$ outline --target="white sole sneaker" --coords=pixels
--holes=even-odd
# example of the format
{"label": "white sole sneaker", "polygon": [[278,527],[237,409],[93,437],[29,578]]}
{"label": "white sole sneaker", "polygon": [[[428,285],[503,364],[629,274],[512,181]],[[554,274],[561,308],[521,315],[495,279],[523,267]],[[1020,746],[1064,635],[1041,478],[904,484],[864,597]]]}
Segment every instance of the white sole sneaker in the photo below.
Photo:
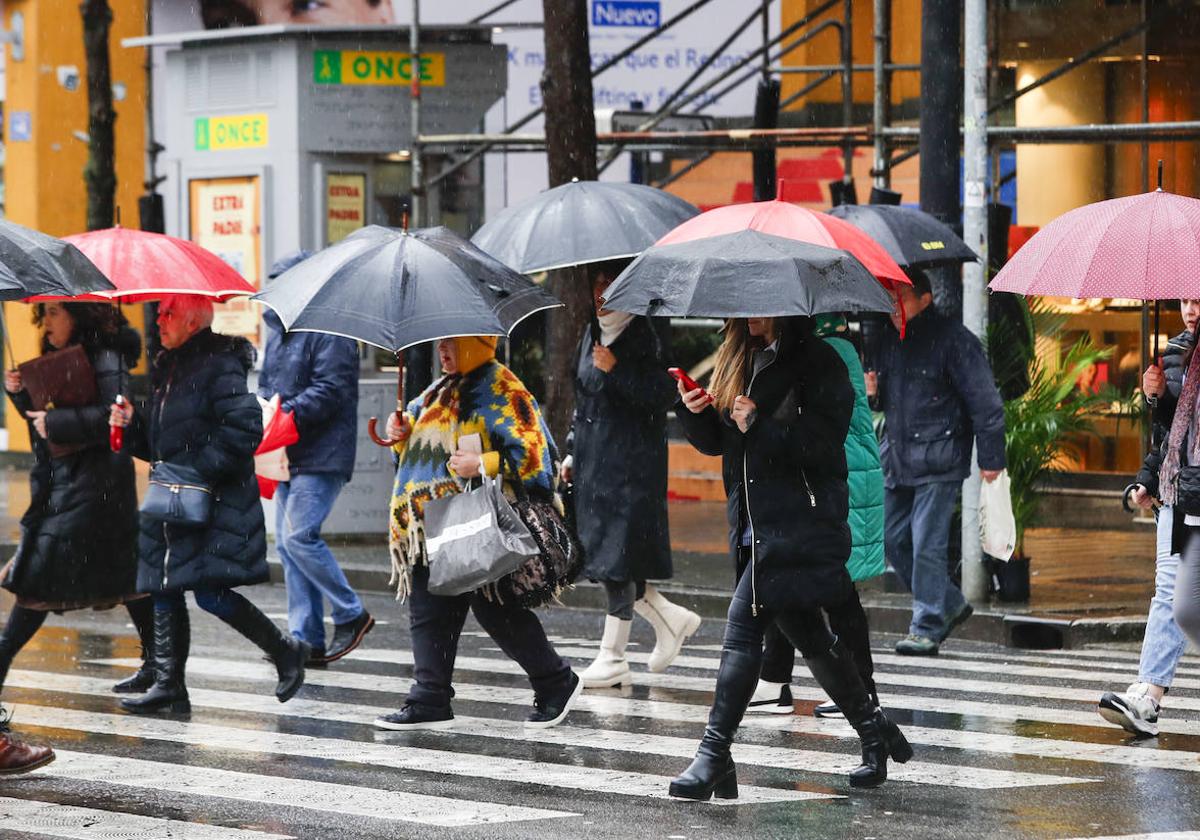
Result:
{"label": "white sole sneaker", "polygon": [[373,724],[376,729],[390,731],[415,731],[448,729],[454,725],[454,719],[400,724],[387,721],[381,717],[375,720]]}
{"label": "white sole sneaker", "polygon": [[544,721],[525,721],[524,726],[533,729],[551,728],[561,723],[568,715],[577,701],[584,687],[582,679],[579,679],[573,692],[567,700],[558,716],[550,720]]}
{"label": "white sole sneaker", "polygon": [[746,710],[747,713],[767,714],[786,715],[795,713],[794,707],[787,705],[782,705],[773,700],[756,703],[751,703]]}
{"label": "white sole sneaker", "polygon": [[1122,695],[1111,692],[1106,692],[1099,701],[1097,709],[1101,717],[1110,723],[1120,726],[1132,734],[1144,736],[1157,736],[1159,732],[1157,724],[1157,716],[1152,720],[1140,717],[1128,704]]}

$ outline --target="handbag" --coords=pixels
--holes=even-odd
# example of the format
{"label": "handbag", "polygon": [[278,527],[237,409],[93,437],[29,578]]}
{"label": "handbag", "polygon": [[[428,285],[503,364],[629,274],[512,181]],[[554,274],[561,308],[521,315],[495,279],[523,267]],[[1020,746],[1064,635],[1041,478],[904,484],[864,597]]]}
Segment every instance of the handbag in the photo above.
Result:
{"label": "handbag", "polygon": [[1179,468],[1176,486],[1176,502],[1174,508],[1186,515],[1200,515],[1200,466],[1184,465]]}
{"label": "handbag", "polygon": [[424,533],[429,574],[428,591],[439,596],[454,596],[468,593],[495,582],[517,569],[530,557],[538,554],[538,547],[525,524],[504,495],[500,479],[483,476],[479,486],[453,495],[429,501],[424,505]]}
{"label": "handbag", "polygon": [[[52,351],[18,365],[23,386],[29,396],[35,411],[82,407],[98,403],[99,397],[94,370],[83,347],[77,344],[61,350]],[[96,441],[62,444],[47,440],[51,458],[61,458],[95,445]]]}
{"label": "handbag", "polygon": [[160,461],[154,464],[150,472],[148,488],[139,511],[144,516],[168,524],[197,527],[207,524],[210,518],[213,493],[198,471],[190,467]]}
{"label": "handbag", "polygon": [[537,554],[527,559],[519,568],[495,583],[494,587],[495,595],[500,602],[514,604],[526,608],[536,608],[545,605],[555,598],[560,591],[574,582],[583,569],[585,557],[583,547],[574,530],[568,524],[552,500],[532,498],[519,479],[507,456],[502,456],[504,466],[512,475],[511,481],[516,499],[514,506],[522,521],[531,533],[538,548]]}

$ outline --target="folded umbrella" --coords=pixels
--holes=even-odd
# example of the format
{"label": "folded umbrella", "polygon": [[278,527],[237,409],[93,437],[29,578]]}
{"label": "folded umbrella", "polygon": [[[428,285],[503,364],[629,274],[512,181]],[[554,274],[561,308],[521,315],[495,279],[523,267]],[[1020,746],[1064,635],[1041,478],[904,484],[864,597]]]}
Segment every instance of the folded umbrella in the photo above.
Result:
{"label": "folded umbrella", "polygon": [[635,257],[673,228],[700,212],[693,205],[667,192],[646,185],[592,181],[573,181],[548,190],[503,211],[481,228],[471,239],[477,246],[503,263],[525,274],[609,260]]}
{"label": "folded umbrella", "polygon": [[931,215],[918,209],[893,205],[841,205],[828,210],[828,214],[845,221],[864,231],[883,247],[896,263],[905,268],[921,268],[977,261],[978,257],[970,248],[950,227]]}
{"label": "folded umbrella", "polygon": [[845,252],[751,229],[679,243],[653,246],[632,263],[609,288],[604,300],[607,308],[641,315],[734,318],[803,315],[845,311],[892,312],[894,300],[881,284],[856,258]]}

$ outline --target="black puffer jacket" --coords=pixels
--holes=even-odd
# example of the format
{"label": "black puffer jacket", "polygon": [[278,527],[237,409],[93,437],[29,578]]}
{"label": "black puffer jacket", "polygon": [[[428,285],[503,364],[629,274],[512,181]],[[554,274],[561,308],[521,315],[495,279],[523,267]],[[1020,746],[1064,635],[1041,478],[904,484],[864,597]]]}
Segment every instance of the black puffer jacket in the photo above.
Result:
{"label": "black puffer jacket", "polygon": [[213,491],[213,510],[208,526],[197,528],[168,525],[142,517],[139,544],[138,590],[145,592],[233,587],[268,580],[264,519],[252,456],[262,436],[262,413],[255,397],[247,391],[246,377],[254,358],[254,349],[246,339],[218,335],[205,328],[179,347],[161,354],[155,366],[153,395],[149,406],[139,406],[125,435],[124,450],[142,459],[190,466],[199,472]]}
{"label": "black puffer jacket", "polygon": [[[52,458],[46,441],[30,429],[34,461],[30,477],[31,502],[21,520],[21,541],[3,584],[24,602],[60,608],[114,603],[136,593],[137,494],[132,460],[126,455],[110,452],[108,440],[108,409],[117,394],[127,390],[128,369],[140,355],[140,339],[134,331],[125,327],[105,346],[85,347],[97,379],[98,402],[87,406],[48,410],[45,423],[49,439],[59,444],[82,444],[86,447],[60,458]],[[27,391],[8,395],[21,413],[33,408]]]}
{"label": "black puffer jacket", "polygon": [[1167,346],[1163,349],[1161,361],[1166,384],[1166,391],[1155,402],[1152,414],[1152,449],[1157,450],[1168,436],[1182,387],[1185,370],[1184,366],[1194,342],[1194,334],[1185,330],[1168,341]]}
{"label": "black puffer jacket", "polygon": [[752,527],[755,604],[774,610],[836,605],[847,597],[851,583],[845,567],[852,545],[848,523],[848,473],[844,446],[854,406],[854,392],[845,366],[834,347],[810,334],[808,318],[783,321],[777,357],[751,380],[748,396],[757,404],[757,418],[744,436],[728,416],[721,416],[711,407],[697,415],[680,406],[675,410],[690,442],[704,454],[721,455],[731,547],[735,554],[745,525]]}

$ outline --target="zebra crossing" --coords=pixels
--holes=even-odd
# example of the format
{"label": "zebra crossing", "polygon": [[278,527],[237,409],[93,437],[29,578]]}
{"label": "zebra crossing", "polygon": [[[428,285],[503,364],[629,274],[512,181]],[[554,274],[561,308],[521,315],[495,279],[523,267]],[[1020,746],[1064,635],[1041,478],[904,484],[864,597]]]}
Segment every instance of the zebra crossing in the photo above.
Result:
{"label": "zebra crossing", "polygon": [[[454,725],[445,731],[413,733],[376,732],[370,721],[398,707],[411,684],[412,657],[397,630],[327,670],[310,670],[305,690],[286,705],[274,700],[272,668],[238,648],[201,641],[187,664],[193,714],[184,718],[136,717],[120,712],[110,684],[139,662],[103,650],[55,663],[69,645],[47,645],[54,655],[34,668],[19,658],[5,683],[5,703],[15,709],[17,729],[30,738],[54,742],[59,759],[44,769],[0,786],[0,838],[177,838],[249,840],[340,837],[665,837],[757,836],[755,826],[788,826],[789,836],[840,837],[909,836],[884,827],[892,822],[919,837],[959,837],[943,815],[971,813],[989,837],[1200,838],[1200,817],[1189,809],[1134,818],[1115,805],[1157,787],[1174,802],[1200,800],[1200,746],[1200,659],[1185,660],[1157,741],[1134,742],[1100,720],[1093,707],[1100,692],[1126,685],[1134,668],[1129,652],[1103,650],[1043,652],[952,649],[929,661],[898,657],[879,644],[875,674],[884,701],[918,753],[908,765],[890,767],[890,783],[868,794],[849,790],[844,775],[856,764],[857,734],[842,720],[816,720],[807,712],[824,697],[801,665],[792,684],[798,715],[747,716],[734,749],[740,781],[739,799],[702,804],[671,801],[666,784],[692,757],[706,717],[719,656],[718,627],[686,649],[670,672],[654,675],[640,669],[648,655],[633,650],[634,686],[586,693],[564,726],[530,730],[519,723],[532,698],[522,672],[479,631],[465,633],[457,663]],[[560,652],[581,667],[597,652],[594,640],[561,629],[553,639]]]}

